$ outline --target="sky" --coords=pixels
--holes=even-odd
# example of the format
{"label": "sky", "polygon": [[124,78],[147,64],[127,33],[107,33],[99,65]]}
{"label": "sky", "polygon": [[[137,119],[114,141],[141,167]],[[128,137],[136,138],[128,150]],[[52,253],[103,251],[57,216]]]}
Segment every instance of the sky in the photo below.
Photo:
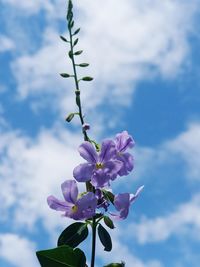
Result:
{"label": "sky", "polygon": [[[199,80],[200,62],[199,44],[200,0],[194,0],[150,0],[108,0],[103,3],[99,0],[74,0],[75,25],[81,28],[78,47],[84,51],[79,60],[90,63],[89,68],[79,71],[79,76],[93,75],[94,79],[91,83],[81,82],[83,109],[86,120],[91,126],[89,135],[100,143],[104,138],[114,138],[116,134],[126,130],[132,135],[135,141],[135,146],[132,151],[135,162],[134,170],[129,176],[119,178],[111,185],[114,193],[127,192],[134,193],[139,186],[144,185],[144,189],[137,201],[132,206],[127,220],[116,222],[116,228],[110,232],[113,240],[113,250],[109,253],[105,252],[98,241],[97,248],[97,267],[113,262],[125,261],[127,267],[199,267],[200,231],[200,84]],[[72,71],[67,55],[68,47],[60,40],[59,35],[68,36],[65,17],[66,17],[67,0],[0,0],[0,189],[0,267],[39,267],[34,251],[55,247],[59,233],[72,221],[49,209],[45,199],[51,194],[61,198],[60,184],[67,179],[72,179],[73,168],[82,162],[77,150],[82,141],[81,131],[78,119],[74,119],[70,125],[64,121],[68,113],[76,111],[73,80],[60,78],[59,73]],[[81,246],[89,256],[91,239]]]}

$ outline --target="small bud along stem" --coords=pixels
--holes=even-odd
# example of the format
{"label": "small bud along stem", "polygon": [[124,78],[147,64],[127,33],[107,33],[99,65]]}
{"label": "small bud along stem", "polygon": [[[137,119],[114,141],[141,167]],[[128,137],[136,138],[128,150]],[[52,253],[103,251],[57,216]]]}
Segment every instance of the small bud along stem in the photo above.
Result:
{"label": "small bud along stem", "polygon": [[[73,36],[72,32],[71,21],[73,20],[68,20],[68,27],[70,38],[70,58],[72,62],[73,69],[74,75],[73,75],[75,83],[76,88],[75,92],[76,96],[76,103],[78,107],[79,111],[79,115],[81,123],[82,126],[84,124],[84,120],[82,110],[80,94],[79,81],[77,75],[76,66],[74,56]],[[89,141],[90,140],[88,136],[86,131],[83,129],[84,140],[87,141]],[[69,1],[70,3],[70,0]],[[69,10],[68,11],[69,13]],[[72,13],[72,10],[71,11]]]}
{"label": "small bud along stem", "polygon": [[[72,8],[73,8],[72,2],[73,1],[69,0],[68,5],[68,14],[67,12],[68,27],[70,40],[69,41],[70,45],[70,49],[69,56],[71,60],[73,68],[73,73],[75,73],[71,76],[74,78],[76,88],[75,92],[76,98],[76,103],[78,107],[79,111],[79,115],[80,121],[82,126],[85,124],[82,110],[80,94],[79,81],[77,75],[76,66],[78,66],[79,65],[75,63],[74,54],[74,47],[73,38],[72,29],[74,24]],[[96,241],[96,229],[97,225],[95,215],[92,219],[92,225],[91,223],[92,231],[92,246],[91,261],[91,265],[89,266],[94,267],[95,265],[95,261]],[[84,140],[89,142],[94,143],[88,136],[86,130],[82,127],[82,132],[84,136]],[[92,186],[90,182],[86,182],[86,190],[89,192],[94,192],[94,187]],[[96,148],[98,147],[95,144]]]}

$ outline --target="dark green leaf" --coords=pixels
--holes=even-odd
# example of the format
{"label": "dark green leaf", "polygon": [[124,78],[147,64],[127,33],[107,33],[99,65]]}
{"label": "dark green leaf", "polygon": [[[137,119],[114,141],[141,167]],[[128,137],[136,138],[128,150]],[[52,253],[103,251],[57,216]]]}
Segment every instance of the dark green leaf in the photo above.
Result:
{"label": "dark green leaf", "polygon": [[115,227],[112,220],[107,216],[104,216],[104,222],[110,229],[114,229]]}
{"label": "dark green leaf", "polygon": [[75,35],[79,33],[80,29],[79,27],[74,33],[73,35]]}
{"label": "dark green leaf", "polygon": [[68,42],[66,38],[62,36],[59,37],[65,42]]}
{"label": "dark green leaf", "polygon": [[114,197],[115,197],[113,193],[109,191],[107,191],[103,189],[102,191],[104,196],[106,199],[107,200],[111,202],[113,205],[114,203]]}
{"label": "dark green leaf", "polygon": [[87,63],[82,63],[77,66],[83,67],[86,67],[90,65]]}
{"label": "dark green leaf", "polygon": [[86,259],[85,255],[81,250],[77,248],[74,251],[72,247],[66,246],[60,246],[62,247],[55,248],[53,249],[40,251],[36,252],[37,257],[42,267],[85,267],[86,263]]}
{"label": "dark green leaf", "polygon": [[85,81],[92,81],[94,79],[92,77],[86,76],[87,77],[83,77],[82,80]]}
{"label": "dark green leaf", "polygon": [[71,113],[67,116],[66,121],[69,122],[74,118],[74,113]]}
{"label": "dark green leaf", "polygon": [[79,38],[75,39],[73,46],[75,46],[78,42],[79,39],[77,39]]}
{"label": "dark green leaf", "polygon": [[84,50],[80,50],[76,52],[75,51],[74,55],[80,55],[83,51]]}
{"label": "dark green leaf", "polygon": [[104,250],[107,251],[111,251],[112,249],[112,243],[111,238],[109,234],[105,228],[100,224],[99,223],[98,230],[98,234],[101,242],[104,247]]}
{"label": "dark green leaf", "polygon": [[73,54],[74,53],[70,50],[68,53],[69,57],[72,58]]}
{"label": "dark green leaf", "polygon": [[71,21],[69,25],[71,29],[72,27],[73,29],[74,23],[74,21]]}
{"label": "dark green leaf", "polygon": [[77,222],[75,223],[74,223],[69,226],[63,231],[58,239],[58,246],[67,245],[68,245],[73,248],[77,247],[80,243],[86,239],[88,235],[88,229],[86,224],[85,223]]}
{"label": "dark green leaf", "polygon": [[64,78],[70,78],[68,77],[72,76],[66,73],[61,73],[60,75]]}
{"label": "dark green leaf", "polygon": [[108,265],[104,266],[105,267],[124,267],[125,265],[125,263],[121,262],[123,263],[112,263]]}

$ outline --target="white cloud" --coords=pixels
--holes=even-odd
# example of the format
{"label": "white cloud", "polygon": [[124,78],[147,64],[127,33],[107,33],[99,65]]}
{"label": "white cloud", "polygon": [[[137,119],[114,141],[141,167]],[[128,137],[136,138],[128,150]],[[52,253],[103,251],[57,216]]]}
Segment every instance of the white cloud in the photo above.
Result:
{"label": "white cloud", "polygon": [[200,180],[200,127],[200,123],[192,123],[194,124],[190,124],[187,130],[179,135],[178,137],[171,141],[167,143],[166,144],[167,149],[176,156],[181,157],[186,163],[188,167],[187,170],[187,177],[190,179],[196,180]]}
{"label": "white cloud", "polygon": [[35,139],[31,139],[17,132],[13,132],[1,133],[0,146],[0,160],[1,164],[0,173],[0,187],[5,189],[1,191],[0,198],[1,203],[5,204],[0,206],[1,214],[1,220],[7,220],[11,216],[10,212],[12,212],[12,217],[15,222],[13,226],[22,227],[26,224],[26,228],[34,226],[38,219],[42,219],[47,229],[55,228],[57,225],[66,223],[66,219],[60,217],[59,214],[49,209],[46,200],[47,196],[51,194],[56,194],[58,198],[62,196],[60,185],[64,180],[73,179],[72,172],[74,167],[81,161],[77,148],[81,141],[79,137],[62,130],[57,127],[59,129],[49,131],[45,130],[41,131],[39,135]]}
{"label": "white cloud", "polygon": [[97,251],[97,257],[102,260],[103,259],[103,264],[108,264],[112,262],[119,262],[124,261],[126,264],[126,266],[143,267],[163,267],[162,263],[157,260],[156,259],[145,262],[134,255],[134,253],[131,249],[131,246],[128,246],[128,244],[123,244],[122,240],[124,235],[125,229],[120,228],[118,224],[116,229],[112,232],[112,239],[113,247],[111,252],[109,253],[105,253],[107,252],[103,251],[102,246],[99,242],[98,244]]}
{"label": "white cloud", "polygon": [[0,53],[12,50],[12,48],[13,50],[15,46],[12,40],[6,36],[4,35],[0,35]]}
{"label": "white cloud", "polygon": [[156,242],[165,241],[173,235],[187,236],[189,238],[194,238],[199,240],[198,233],[200,229],[200,194],[198,194],[193,197],[191,201],[181,204],[171,213],[167,215],[162,217],[162,216],[150,219],[144,217],[140,223],[130,225],[127,232],[132,233],[137,238],[138,242],[142,244],[150,242]]}
{"label": "white cloud", "polygon": [[[78,12],[78,20],[77,24],[81,25],[82,31],[80,41],[80,47],[84,49],[85,53],[81,56],[82,60],[91,63],[91,67],[87,73],[95,76],[95,81],[90,85],[84,86],[84,100],[87,100],[87,108],[91,109],[95,106],[104,102],[118,103],[124,105],[131,103],[131,97],[135,88],[134,84],[143,78],[147,78],[158,73],[166,77],[172,77],[177,75],[181,70],[187,60],[189,51],[188,34],[195,31],[193,22],[197,9],[198,11],[197,1],[186,2],[180,1],[136,1],[125,0],[123,3],[119,0],[110,0],[105,2],[103,6],[100,1],[95,1],[83,0],[75,5]],[[49,38],[44,40],[42,47],[34,54],[20,57],[13,63],[14,74],[18,83],[18,95],[22,98],[33,96],[39,97],[45,93],[53,96],[57,106],[62,110],[68,106],[73,101],[71,98],[71,84],[58,78],[57,73],[70,70],[65,56],[66,51],[58,39],[58,33],[48,28],[42,36],[49,36]],[[55,7],[62,6],[58,2]],[[36,101],[43,101],[43,97]],[[62,14],[64,23],[64,14]]]}
{"label": "white cloud", "polygon": [[9,263],[14,267],[25,267],[29,266],[30,267],[34,267],[38,266],[38,264],[35,256],[34,256],[36,248],[35,244],[24,237],[9,233],[3,233],[5,234],[0,234],[0,258],[1,258]]}
{"label": "white cloud", "polygon": [[25,11],[27,12],[23,14],[26,16],[30,14],[33,14],[38,13],[41,9],[45,9],[47,11],[51,11],[53,8],[51,1],[45,0],[28,0],[30,1],[22,0],[19,1],[15,0],[1,0],[1,2],[5,5],[9,5],[13,7],[14,7],[19,10]]}

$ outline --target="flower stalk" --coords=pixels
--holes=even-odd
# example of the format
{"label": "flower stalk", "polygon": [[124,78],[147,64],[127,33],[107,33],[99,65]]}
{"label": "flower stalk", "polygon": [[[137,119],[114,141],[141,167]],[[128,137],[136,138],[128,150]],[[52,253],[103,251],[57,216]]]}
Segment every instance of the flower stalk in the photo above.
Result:
{"label": "flower stalk", "polygon": [[[76,221],[83,221],[73,223],[62,232],[58,239],[57,248],[50,250],[37,252],[37,256],[40,262],[42,267],[47,267],[56,265],[58,261],[63,263],[63,266],[87,267],[85,253],[76,247],[88,237],[88,224],[92,229],[92,246],[90,267],[95,267],[96,239],[97,235],[106,252],[112,251],[112,240],[108,232],[102,224],[111,229],[115,228],[112,219],[118,219],[123,220],[127,218],[131,204],[135,201],[142,190],[143,186],[138,189],[135,194],[126,193],[114,194],[109,190],[111,183],[120,176],[126,176],[131,172],[134,166],[133,161],[133,157],[128,150],[134,146],[134,140],[126,130],[116,135],[115,140],[107,139],[102,141],[101,146],[89,137],[87,133],[91,126],[83,120],[84,119],[81,102],[81,93],[79,85],[80,81],[84,81],[88,82],[94,79],[89,76],[79,78],[77,74],[77,67],[87,67],[89,63],[76,63],[75,58],[80,55],[84,51],[75,49],[79,39],[77,38],[80,28],[74,30],[73,7],[72,0],[68,0],[67,21],[69,36],[69,40],[60,35],[61,40],[69,45],[69,50],[68,55],[72,64],[73,73],[60,73],[61,77],[66,78],[73,78],[75,85],[75,100],[78,108],[78,112],[71,112],[66,118],[66,122],[71,122],[75,116],[79,116],[83,135],[84,142],[79,147],[79,154],[85,161],[74,168],[73,173],[74,180],[66,180],[61,186],[62,193],[64,199],[60,200],[52,195],[47,198],[47,202],[50,208],[59,211],[63,212],[63,216],[70,218]],[[87,191],[78,193],[78,183],[85,183]],[[106,266],[116,266],[123,267],[124,263],[112,263]],[[118,213],[112,211],[113,207]]]}
{"label": "flower stalk", "polygon": [[[68,23],[69,39],[70,47],[69,56],[71,60],[73,69],[73,74],[72,76],[74,79],[76,90],[75,89],[76,103],[77,104],[79,111],[79,116],[82,127],[82,132],[84,137],[84,141],[94,142],[95,141],[90,141],[90,137],[89,139],[86,129],[84,127],[85,124],[82,110],[81,99],[81,95],[80,97],[81,92],[80,90],[79,83],[81,79],[78,79],[76,68],[78,66],[86,67],[90,64],[84,63],[83,63],[79,65],[75,63],[75,59],[74,54],[78,55],[82,53],[82,51],[74,52],[74,47],[78,42],[78,37],[74,42],[73,40],[73,36],[74,36],[80,31],[79,29],[74,32],[74,34],[72,34],[72,29],[74,25],[73,16],[73,12],[72,10],[73,6],[71,0],[69,0],[68,7],[68,12],[67,17]],[[92,231],[92,246],[91,263],[91,267],[95,267],[95,260],[96,240],[96,220],[94,215],[92,218],[92,225],[91,223]],[[95,192],[95,188],[93,187],[89,181],[86,181],[86,188],[87,192]],[[89,77],[88,77],[84,77],[86,78],[82,80],[89,81],[93,79]]]}

